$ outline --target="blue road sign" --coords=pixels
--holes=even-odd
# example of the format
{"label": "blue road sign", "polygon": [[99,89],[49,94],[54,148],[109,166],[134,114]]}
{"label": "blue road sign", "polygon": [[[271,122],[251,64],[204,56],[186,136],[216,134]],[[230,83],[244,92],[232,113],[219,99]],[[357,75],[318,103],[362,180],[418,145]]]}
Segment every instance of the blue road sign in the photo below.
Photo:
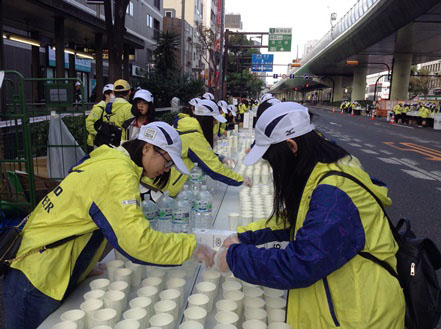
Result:
{"label": "blue road sign", "polygon": [[273,78],[276,79],[278,78],[278,74],[273,74]]}
{"label": "blue road sign", "polygon": [[252,64],[251,68],[252,72],[272,72],[273,70],[273,65],[274,55],[272,54],[252,54]]}
{"label": "blue road sign", "polygon": [[292,79],[296,78],[295,77],[295,74],[290,74],[289,78]]}

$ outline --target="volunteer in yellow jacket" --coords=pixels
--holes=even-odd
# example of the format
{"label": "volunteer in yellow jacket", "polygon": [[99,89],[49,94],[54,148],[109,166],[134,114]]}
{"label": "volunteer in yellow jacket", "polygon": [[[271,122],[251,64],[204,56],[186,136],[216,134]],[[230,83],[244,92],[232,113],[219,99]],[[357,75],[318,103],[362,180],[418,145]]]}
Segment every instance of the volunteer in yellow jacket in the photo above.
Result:
{"label": "volunteer in yellow jacket", "polygon": [[113,101],[114,97],[114,88],[113,84],[106,84],[103,89],[103,99],[92,107],[91,111],[86,119],[86,129],[88,132],[87,144],[89,152],[93,151],[94,145],[94,140],[97,133],[94,126],[95,122],[100,118],[108,103]]}
{"label": "volunteer in yellow jacket", "polygon": [[142,174],[152,179],[164,179],[172,166],[186,175],[188,172],[180,156],[182,149],[179,135],[171,126],[162,122],[153,122],[141,128],[137,139],[125,143],[116,149],[103,145],[94,151],[71,169],[71,173],[50,193],[41,201],[32,213],[23,230],[23,239],[17,255],[20,256],[55,242],[61,243],[57,247],[34,253],[12,263],[12,267],[5,276],[3,288],[5,301],[7,329],[35,329],[50,314],[55,310],[72,290],[88,275],[102,255],[107,243],[135,263],[165,266],[179,265],[192,257],[205,262],[208,267],[212,262],[213,254],[211,248],[197,243],[194,235],[189,234],[163,233],[155,231],[151,228],[141,209],[139,182]]}
{"label": "volunteer in yellow jacket", "polygon": [[134,117],[127,120],[123,123],[122,128],[122,142],[130,140],[136,139],[141,127],[145,125],[154,121],[155,113],[155,109],[153,101],[153,96],[148,90],[142,89],[138,89],[133,98],[133,103],[131,112]]}
{"label": "volunteer in yellow jacket", "polygon": [[[221,123],[218,121],[217,120],[214,127],[214,131],[213,129],[215,136],[216,136],[220,137],[224,135],[226,130],[226,123]],[[219,113],[220,111],[221,116],[225,118],[225,120],[228,113],[228,104],[224,101],[222,100],[217,103],[217,104],[220,110]]]}
{"label": "volunteer in yellow jacket", "polygon": [[[390,206],[391,202],[385,186],[370,177],[362,168],[359,161],[339,146],[326,140],[315,131],[306,108],[295,102],[278,103],[264,111],[257,120],[255,144],[244,160],[244,164],[251,165],[263,157],[272,166],[275,191],[273,216],[269,219],[240,228],[238,235],[228,238],[215,260],[222,273],[231,269],[235,277],[250,283],[289,291],[287,303],[287,323],[294,329],[312,328],[316,329],[335,328],[403,329],[405,318],[405,299],[398,280],[381,266],[369,259],[363,257],[360,252],[369,253],[396,269],[396,253],[398,248],[384,213],[374,197],[369,192],[349,178],[337,174],[349,175],[359,180],[376,196],[383,206]],[[266,249],[255,247],[272,241],[286,241],[286,249]]]}
{"label": "volunteer in yellow jacket", "polygon": [[[244,178],[224,165],[219,158],[213,151],[212,147],[213,143],[213,120],[226,121],[219,113],[217,104],[212,101],[204,99],[194,103],[195,108],[193,117],[186,116],[176,121],[175,126],[179,133],[183,144],[181,156],[187,168],[190,170],[194,167],[194,163],[197,163],[204,173],[208,175],[213,179],[233,186],[241,186],[244,182]],[[182,188],[189,176],[172,169],[170,172],[170,177],[167,186],[162,190],[167,190],[171,196],[176,196]],[[246,177],[245,184],[249,186],[251,185],[250,179]],[[151,180],[143,179],[143,182],[152,185]]]}

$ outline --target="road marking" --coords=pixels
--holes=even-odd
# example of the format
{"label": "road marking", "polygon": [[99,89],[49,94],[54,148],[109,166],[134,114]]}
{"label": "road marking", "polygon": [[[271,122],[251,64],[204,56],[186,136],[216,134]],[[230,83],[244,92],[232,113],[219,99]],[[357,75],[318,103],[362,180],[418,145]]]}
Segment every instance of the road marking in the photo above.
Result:
{"label": "road marking", "polygon": [[348,142],[352,140],[345,138],[340,138],[342,137],[338,138],[341,140],[339,141]]}
{"label": "road marking", "polygon": [[349,143],[347,144],[355,147],[361,147],[361,145],[356,143]]}
{"label": "road marking", "polygon": [[414,166],[418,165],[418,162],[415,161],[410,159],[405,158],[401,158],[401,162],[402,161],[406,163]]}
{"label": "road marking", "polygon": [[356,139],[354,138],[353,140],[358,143],[362,142],[361,141],[360,139]]}
{"label": "road marking", "polygon": [[414,127],[410,127],[405,125],[397,124],[395,125],[401,127],[402,127],[410,129],[414,129]]}
{"label": "road marking", "polygon": [[376,147],[375,146],[371,144],[363,144],[366,146],[372,148]]}
{"label": "road marking", "polygon": [[392,155],[393,153],[389,151],[385,150],[378,150],[381,152],[387,155]]}
{"label": "road marking", "polygon": [[341,127],[343,126],[333,122],[330,122],[330,124],[335,125],[339,127]]}
{"label": "road marking", "polygon": [[431,171],[432,174],[441,178],[441,171]]}
{"label": "road marking", "polygon": [[380,154],[376,152],[368,149],[361,149],[362,152],[369,154],[373,154],[377,155]]}
{"label": "road marking", "polygon": [[417,171],[424,175],[441,182],[441,178],[427,171],[415,166],[408,163],[402,161],[402,160],[395,158],[390,158],[408,167],[414,171]]}
{"label": "road marking", "polygon": [[399,165],[400,163],[392,159],[388,158],[379,158],[381,157],[377,158],[379,160],[389,164],[395,164]]}
{"label": "road marking", "polygon": [[423,146],[411,143],[407,143],[401,142],[398,144],[405,146],[403,147],[398,146],[393,142],[384,142],[384,144],[396,149],[407,152],[414,152],[426,156],[425,160],[436,161],[441,161],[441,151],[440,151]]}
{"label": "road marking", "polygon": [[401,169],[404,173],[405,172],[410,175],[416,178],[428,180],[432,180],[433,181],[434,179],[418,171],[411,170]]}

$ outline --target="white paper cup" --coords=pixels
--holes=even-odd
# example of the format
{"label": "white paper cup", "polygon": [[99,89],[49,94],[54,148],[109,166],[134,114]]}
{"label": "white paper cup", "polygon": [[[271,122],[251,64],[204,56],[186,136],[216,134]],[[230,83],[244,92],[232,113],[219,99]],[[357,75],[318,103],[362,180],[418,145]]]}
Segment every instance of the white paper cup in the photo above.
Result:
{"label": "white paper cup", "polygon": [[121,268],[114,271],[114,280],[117,281],[124,281],[128,283],[130,285],[132,281],[132,270],[127,268]]}
{"label": "white paper cup", "polygon": [[243,329],[267,329],[267,325],[266,323],[255,319],[251,319],[244,322],[243,321],[242,328]]}
{"label": "white paper cup", "polygon": [[188,307],[184,312],[184,317],[185,321],[195,321],[200,323],[203,325],[205,325],[207,315],[207,311],[205,309],[198,307]]}
{"label": "white paper cup", "polygon": [[233,281],[241,283],[240,279],[237,278],[232,275],[226,275],[228,276],[224,276],[225,281]]}
{"label": "white paper cup", "polygon": [[168,289],[159,293],[159,296],[160,300],[169,300],[173,301],[177,304],[178,310],[181,306],[181,293],[179,290],[175,289]]}
{"label": "white paper cup", "polygon": [[148,316],[147,310],[143,308],[132,308],[128,310],[123,313],[123,318],[126,320],[130,320],[130,319],[138,321],[140,325],[140,329],[145,329],[147,326],[150,316]]}
{"label": "white paper cup", "polygon": [[137,295],[141,297],[149,297],[151,300],[153,304],[157,302],[159,298],[158,294],[159,290],[155,287],[149,286],[145,287],[143,287],[137,290]]}
{"label": "white paper cup", "polygon": [[184,301],[184,297],[186,284],[186,280],[179,278],[173,278],[168,280],[167,279],[166,285],[167,289],[176,289],[180,291],[181,293],[181,300],[180,304],[183,305]]}
{"label": "white paper cup", "polygon": [[130,292],[130,286],[128,282],[124,281],[114,281],[109,284],[108,288],[109,292],[110,290],[114,290],[123,292],[127,297]]}
{"label": "white paper cup", "polygon": [[216,306],[217,312],[226,311],[233,312],[237,313],[238,309],[238,307],[237,303],[231,300],[225,299],[224,299],[216,302]]}
{"label": "white paper cup", "polygon": [[178,310],[177,303],[173,301],[169,300],[162,300],[154,304],[154,308],[155,314],[167,313],[172,315],[175,320],[177,319],[178,315]]}
{"label": "white paper cup", "polygon": [[234,325],[228,324],[216,324],[214,327],[214,329],[236,329],[238,328]]}
{"label": "white paper cup", "polygon": [[120,321],[115,325],[114,329],[141,329],[140,324],[137,320],[129,319],[128,320],[124,320]]}
{"label": "white paper cup", "polygon": [[231,213],[228,215],[229,223],[229,227],[231,231],[236,231],[237,226],[239,225],[240,215],[239,213]]}
{"label": "white paper cup", "polygon": [[215,319],[217,323],[224,324],[229,324],[236,325],[239,320],[239,316],[236,313],[227,311],[220,311],[215,315]]}
{"label": "white paper cup", "polygon": [[204,329],[204,327],[201,323],[194,321],[186,321],[182,323],[181,323],[179,327],[179,329]]}
{"label": "white paper cup", "polygon": [[71,321],[64,321],[60,322],[51,327],[51,329],[78,329],[78,327],[76,323]]}
{"label": "white paper cup", "polygon": [[263,298],[263,290],[257,287],[255,287],[245,286],[243,291],[246,297],[251,298]]}
{"label": "white paper cup", "polygon": [[216,285],[210,282],[201,282],[197,284],[196,285],[196,289],[198,293],[204,294],[208,296],[209,298],[209,302],[207,306],[207,312],[211,312],[211,311],[213,307],[213,303],[217,293],[216,286]]}
{"label": "white paper cup", "polygon": [[107,325],[113,328],[118,320],[117,316],[117,311],[113,309],[109,308],[103,308],[93,312],[92,317],[92,325],[89,327],[92,328],[99,325]]}
{"label": "white paper cup", "polygon": [[103,308],[104,304],[103,300],[93,299],[88,299],[80,305],[80,309],[83,310],[86,314],[86,320],[87,326],[88,328],[92,328],[92,314],[96,311]]}
{"label": "white paper cup", "polygon": [[232,290],[224,292],[223,296],[225,300],[226,299],[231,300],[237,303],[238,307],[237,314],[240,315],[241,315],[243,307],[243,304],[245,296],[243,292],[236,290]]}
{"label": "white paper cup", "polygon": [[211,282],[217,285],[219,284],[221,277],[221,273],[217,271],[213,270],[205,270],[202,274],[203,281],[207,282]]}
{"label": "white paper cup", "polygon": [[285,309],[286,307],[286,300],[282,298],[278,297],[266,297],[265,300],[266,304],[266,308],[267,310],[272,309]]}
{"label": "white paper cup", "polygon": [[160,313],[162,314],[157,314],[153,315],[150,319],[150,323],[151,327],[157,327],[163,329],[173,329],[174,320],[173,316],[167,313]]}
{"label": "white paper cup", "polygon": [[113,329],[113,328],[107,325],[99,325],[92,328],[93,329]]}
{"label": "white paper cup", "polygon": [[268,315],[268,323],[279,322],[284,322],[285,320],[286,314],[285,310],[281,309],[277,309],[273,308],[274,309],[270,309],[267,311]]}
{"label": "white paper cup", "polygon": [[110,281],[111,280],[102,278],[103,279],[98,279],[94,280],[89,283],[89,286],[91,290],[107,290],[108,287],[110,283]]}
{"label": "white paper cup", "polygon": [[155,268],[148,269],[148,277],[158,277],[164,280],[166,275],[166,270],[162,269],[164,268],[159,268],[155,267]]}
{"label": "white paper cup", "polygon": [[286,323],[282,322],[274,322],[269,324],[268,329],[292,329],[291,326]]}
{"label": "white paper cup", "polygon": [[73,322],[77,324],[78,329],[84,329],[86,325],[86,313],[82,310],[78,309],[74,309],[74,310],[67,311],[61,314],[60,319],[63,321],[69,321]]}
{"label": "white paper cup", "polygon": [[148,277],[142,281],[142,286],[151,286],[156,287],[160,292],[163,288],[163,279],[156,277]]}
{"label": "white paper cup", "polygon": [[126,302],[127,302],[126,296],[123,292],[119,291],[111,290],[113,291],[108,291],[104,296],[104,304],[105,308],[108,308],[113,309],[117,311],[117,321],[120,318],[122,313],[126,306]]}
{"label": "white paper cup", "polygon": [[167,276],[169,279],[178,278],[186,280],[187,273],[184,269],[180,268],[175,268],[177,269],[172,269],[167,272]]}
{"label": "white paper cup", "polygon": [[253,215],[251,214],[242,214],[242,225],[245,226],[253,222]]}
{"label": "white paper cup", "polygon": [[264,300],[260,298],[251,298],[245,297],[244,304],[245,309],[250,308],[256,308],[265,309],[265,306],[266,304]]}
{"label": "white paper cup", "polygon": [[238,282],[234,281],[227,281],[223,283],[222,286],[224,297],[225,299],[225,293],[232,290],[241,291],[242,288],[242,284]]}
{"label": "white paper cup", "polygon": [[123,268],[124,266],[124,262],[121,260],[112,260],[107,263],[107,270],[110,281],[114,281],[114,273],[116,269]]}
{"label": "white paper cup", "polygon": [[194,294],[188,297],[187,302],[188,300],[188,307],[199,307],[203,308],[207,310],[208,305],[209,301],[209,297],[207,295],[198,293],[199,294]]}
{"label": "white paper cup", "polygon": [[281,299],[284,295],[285,291],[283,290],[276,289],[267,287],[263,287],[264,295],[264,297],[273,297],[271,298],[277,297],[281,297]]}
{"label": "white paper cup", "polygon": [[127,258],[115,249],[114,250],[115,258],[116,260],[120,260],[124,262],[124,263],[130,259]]}
{"label": "white paper cup", "polygon": [[83,295],[84,300],[95,299],[103,300],[103,297],[106,291],[104,290],[91,290]]}
{"label": "white paper cup", "polygon": [[266,323],[267,319],[267,313],[265,310],[257,308],[247,308],[249,309],[245,309],[245,319],[248,320],[254,319],[259,320]]}
{"label": "white paper cup", "polygon": [[134,263],[131,261],[127,261],[125,264],[126,267],[132,271],[131,280],[131,286],[136,287],[138,287],[140,284],[143,277],[143,274],[144,270],[143,265],[138,264]]}
{"label": "white paper cup", "polygon": [[132,308],[142,308],[146,310],[148,315],[147,314],[148,318],[153,314],[153,304],[151,298],[147,297],[135,297],[137,298],[133,298],[129,303],[129,306]]}

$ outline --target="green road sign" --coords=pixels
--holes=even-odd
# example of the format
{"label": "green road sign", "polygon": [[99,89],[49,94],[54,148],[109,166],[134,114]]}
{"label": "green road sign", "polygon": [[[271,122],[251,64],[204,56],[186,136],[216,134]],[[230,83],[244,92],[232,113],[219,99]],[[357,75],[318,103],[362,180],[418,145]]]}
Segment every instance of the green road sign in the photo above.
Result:
{"label": "green road sign", "polygon": [[270,28],[269,33],[268,52],[291,52],[292,36],[292,28]]}

